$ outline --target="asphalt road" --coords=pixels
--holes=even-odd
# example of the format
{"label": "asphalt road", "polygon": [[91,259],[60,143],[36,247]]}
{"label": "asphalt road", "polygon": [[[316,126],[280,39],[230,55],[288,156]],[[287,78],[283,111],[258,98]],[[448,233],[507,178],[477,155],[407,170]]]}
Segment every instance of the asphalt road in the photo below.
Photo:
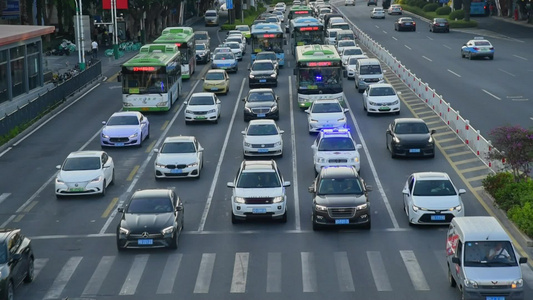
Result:
{"label": "asphalt road", "polygon": [[[218,124],[185,124],[181,104],[165,114],[147,114],[151,124],[151,135],[141,148],[106,150],[116,162],[116,184],[108,189],[105,197],[72,197],[56,200],[52,189],[57,166],[73,150],[100,149],[98,136],[102,121],[121,108],[120,82],[103,82],[0,157],[0,187],[2,203],[1,227],[19,227],[32,239],[36,258],[36,278],[34,282],[17,288],[16,297],[25,300],[73,298],[92,299],[409,299],[428,299],[445,300],[459,298],[459,293],[448,286],[445,269],[444,251],[446,227],[410,227],[403,212],[401,192],[404,182],[413,171],[444,171],[450,175],[458,188],[468,188],[463,198],[467,215],[487,215],[486,211],[474,195],[481,175],[490,172],[471,159],[458,141],[444,129],[444,125],[414,104],[412,94],[404,93],[401,117],[419,116],[425,118],[432,128],[438,128],[438,151],[434,159],[415,160],[391,159],[385,147],[385,128],[396,116],[366,116],[362,109],[362,96],[354,90],[354,82],[345,80],[344,85],[350,110],[347,115],[354,139],[362,144],[362,177],[375,188],[370,194],[373,226],[370,231],[354,229],[313,232],[311,228],[311,199],[307,189],[313,180],[311,144],[315,138],[307,133],[306,115],[297,108],[291,57],[287,66],[281,70],[278,87],[274,89],[281,99],[279,125],[284,131],[284,157],[276,159],[283,175],[293,184],[287,189],[289,215],[287,224],[271,222],[253,222],[231,225],[230,191],[225,184],[234,177],[242,158],[243,104],[241,100],[248,91],[247,73],[250,57],[248,51],[235,74],[230,75],[231,85],[229,94],[222,97],[222,117]],[[185,230],[180,238],[178,250],[133,250],[118,254],[115,243],[116,208],[138,188],[175,188],[185,204]],[[157,148],[165,137],[173,135],[195,135],[205,149],[204,166],[200,179],[155,181],[153,174],[153,148]],[[210,65],[200,66],[191,80],[185,82],[179,105],[189,93],[201,91],[201,78]],[[225,32],[218,33],[216,28],[208,28],[215,48],[217,36],[224,38]],[[533,295],[533,275],[526,279],[526,295]],[[393,78],[388,77],[398,90],[408,90]],[[524,268],[528,275],[533,274],[530,268]],[[200,23],[194,29],[204,28]]]}

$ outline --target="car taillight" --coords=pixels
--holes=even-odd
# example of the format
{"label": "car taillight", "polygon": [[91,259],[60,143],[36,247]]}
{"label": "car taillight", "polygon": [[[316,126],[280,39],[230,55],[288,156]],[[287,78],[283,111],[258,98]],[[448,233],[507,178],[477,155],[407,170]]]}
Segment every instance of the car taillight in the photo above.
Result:
{"label": "car taillight", "polygon": [[477,47],[473,47],[473,49],[477,51],[478,50],[480,49]]}
{"label": "car taillight", "polygon": [[413,25],[416,25],[416,22],[412,22]]}
{"label": "car taillight", "polygon": [[492,50],[494,50],[494,47],[490,47],[489,49]]}

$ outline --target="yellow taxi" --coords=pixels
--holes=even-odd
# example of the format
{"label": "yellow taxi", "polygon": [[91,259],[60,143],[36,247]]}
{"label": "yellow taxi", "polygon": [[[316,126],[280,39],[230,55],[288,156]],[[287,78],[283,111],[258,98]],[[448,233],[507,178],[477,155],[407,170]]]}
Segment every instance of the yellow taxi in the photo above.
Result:
{"label": "yellow taxi", "polygon": [[229,76],[225,70],[221,69],[210,69],[206,74],[204,78],[203,88],[205,92],[220,93],[227,94],[229,91]]}

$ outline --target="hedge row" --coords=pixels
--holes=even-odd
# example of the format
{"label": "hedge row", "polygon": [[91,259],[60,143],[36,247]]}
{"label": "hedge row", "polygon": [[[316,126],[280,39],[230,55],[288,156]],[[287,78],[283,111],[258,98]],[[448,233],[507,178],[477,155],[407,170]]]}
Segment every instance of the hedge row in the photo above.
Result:
{"label": "hedge row", "polygon": [[452,12],[450,7],[446,6],[438,7],[438,4],[434,3],[429,3],[424,0],[401,0],[396,2],[401,4],[403,9],[410,12],[428,19],[432,19],[438,17],[440,17],[448,19],[451,28],[460,28],[477,27],[477,22],[472,20],[468,21],[464,21],[465,13],[463,10],[456,10]]}
{"label": "hedge row", "polygon": [[250,7],[250,9],[244,11],[244,22],[241,22],[240,18],[236,18],[235,22],[234,24],[230,24],[226,23],[222,25],[221,26],[221,30],[234,30],[236,25],[244,25],[242,24],[248,25],[251,27],[255,19],[261,14],[266,11],[266,8],[259,4],[256,11],[255,7]]}
{"label": "hedge row", "polygon": [[483,187],[495,200],[495,202],[500,208],[506,212],[508,217],[512,221],[528,236],[533,237],[533,180],[529,179],[524,182],[516,182],[511,173],[502,172],[494,175],[488,175],[483,181]]}

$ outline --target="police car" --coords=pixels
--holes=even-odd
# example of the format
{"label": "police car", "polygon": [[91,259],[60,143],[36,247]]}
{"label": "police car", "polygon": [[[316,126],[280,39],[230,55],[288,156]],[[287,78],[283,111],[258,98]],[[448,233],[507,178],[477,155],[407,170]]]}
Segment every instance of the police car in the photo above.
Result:
{"label": "police car", "polygon": [[220,52],[214,55],[211,67],[214,69],[223,69],[229,72],[231,71],[236,72],[238,71],[238,62],[234,54],[230,51],[231,52]]}
{"label": "police car", "polygon": [[322,129],[319,133],[315,141],[311,147],[313,151],[313,156],[315,171],[315,175],[319,173],[322,167],[331,166],[354,166],[358,173],[360,170],[360,155],[358,149],[362,149],[362,146],[354,141],[348,129],[346,128],[342,128],[338,129]]}
{"label": "police car", "polygon": [[487,57],[492,60],[494,57],[494,48],[490,42],[482,37],[474,37],[474,39],[469,41],[461,47],[461,57],[471,59],[478,57]]}

